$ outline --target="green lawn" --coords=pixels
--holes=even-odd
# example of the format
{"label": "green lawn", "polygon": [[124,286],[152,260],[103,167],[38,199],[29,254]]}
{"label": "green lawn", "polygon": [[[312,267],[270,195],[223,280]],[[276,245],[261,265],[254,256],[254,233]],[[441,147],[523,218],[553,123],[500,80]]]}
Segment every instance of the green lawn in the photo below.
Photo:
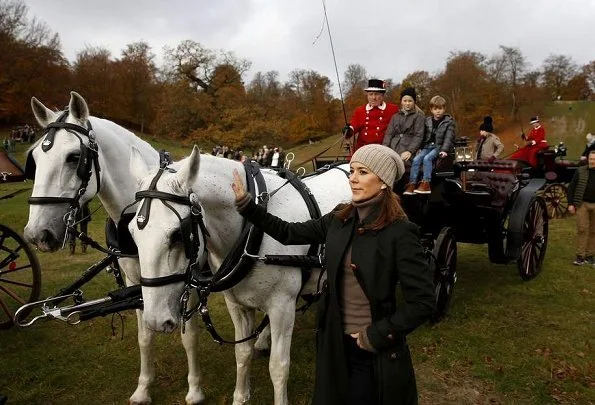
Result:
{"label": "green lawn", "polygon": [[[572,265],[574,225],[573,217],[552,222],[544,273],[530,282],[521,281],[514,265],[494,265],[489,263],[485,246],[459,245],[458,280],[450,316],[436,326],[425,325],[410,336],[422,404],[595,404],[595,313],[595,267],[576,267]],[[123,331],[118,317],[99,318],[77,326],[70,326],[56,321],[39,324],[31,328],[0,331],[0,358],[2,362],[0,377],[0,393],[10,396],[9,404],[124,404],[136,386],[139,368],[134,313],[126,312]],[[157,377],[152,392],[154,404],[182,404],[186,391],[186,361],[179,334],[169,336],[159,335],[156,341],[156,359]],[[204,372],[204,388],[209,404],[230,403],[234,385],[235,369],[233,347],[215,345],[204,328],[201,333],[201,366]],[[311,311],[304,316],[298,315],[293,340],[289,395],[292,404],[307,404],[313,385],[314,346],[313,315]],[[100,259],[102,255],[94,252],[69,256],[64,251],[52,254],[38,254],[43,270],[43,296],[49,295],[79,275],[87,265]],[[25,193],[10,200],[0,201],[0,221],[22,232],[28,213]],[[271,404],[272,391],[266,360],[256,360],[253,369],[253,404]],[[232,337],[233,330],[221,296],[215,296],[211,305],[216,325],[225,336]],[[110,276],[101,273],[84,291],[87,297],[98,297],[116,286]],[[104,214],[97,213],[91,225],[92,235],[101,239]],[[20,188],[22,184],[2,185],[1,195]],[[112,337],[112,324],[117,335]]]}

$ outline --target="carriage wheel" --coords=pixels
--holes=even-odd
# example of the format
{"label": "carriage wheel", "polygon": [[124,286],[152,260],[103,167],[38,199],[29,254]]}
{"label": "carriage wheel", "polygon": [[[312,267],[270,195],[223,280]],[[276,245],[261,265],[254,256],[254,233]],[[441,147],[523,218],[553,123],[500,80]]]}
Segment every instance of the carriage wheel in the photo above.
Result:
{"label": "carriage wheel", "polygon": [[457,249],[456,241],[454,233],[450,227],[444,227],[441,231],[436,240],[432,254],[435,259],[434,282],[436,301],[435,311],[432,316],[432,322],[437,323],[447,314],[457,278],[456,273]]}
{"label": "carriage wheel", "polygon": [[564,217],[568,210],[567,186],[559,183],[554,183],[547,186],[543,192],[542,196],[545,200],[547,211],[549,218],[560,218]]}
{"label": "carriage wheel", "polygon": [[20,307],[25,304],[39,299],[41,284],[41,275],[40,266],[37,257],[29,245],[23,240],[21,236],[9,228],[0,224],[0,329],[6,329],[12,326],[15,312]]}
{"label": "carriage wheel", "polygon": [[520,275],[523,280],[529,280],[537,276],[541,271],[546,251],[548,238],[548,215],[545,200],[540,197],[535,197],[531,203],[525,215],[522,230],[522,241],[520,257],[517,261],[517,265]]}

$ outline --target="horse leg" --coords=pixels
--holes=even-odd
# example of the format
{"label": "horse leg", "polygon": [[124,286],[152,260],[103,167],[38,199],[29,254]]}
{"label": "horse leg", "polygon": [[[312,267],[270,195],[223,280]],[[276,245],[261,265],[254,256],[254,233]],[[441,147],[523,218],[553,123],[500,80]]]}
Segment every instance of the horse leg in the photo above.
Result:
{"label": "horse leg", "polygon": [[[192,316],[185,326],[185,332],[181,334],[182,343],[186,352],[188,364],[188,380],[189,390],[185,398],[186,403],[189,405],[194,405],[202,403],[204,401],[205,397],[200,387],[201,375],[198,360],[198,339],[199,333],[198,316]],[[193,298],[197,298],[193,293],[190,303],[191,306],[193,303]]]}
{"label": "horse leg", "polygon": [[[235,345],[236,365],[236,385],[233,397],[233,405],[239,405],[247,403],[250,398],[250,384],[249,375],[254,346],[254,340],[249,341]],[[235,339],[238,340],[247,337],[253,330],[254,326],[255,310],[247,308],[233,302],[226,296],[226,303],[235,328]]]}
{"label": "horse leg", "polygon": [[144,323],[142,310],[136,310],[138,327],[138,341],[140,353],[140,371],[137,388],[129,399],[129,405],[143,405],[150,404],[151,400],[149,392],[149,387],[152,383],[155,375],[154,358],[152,345],[155,332],[151,331]]}
{"label": "horse leg", "polygon": [[287,297],[286,301],[281,298],[273,300],[275,306],[270,308],[268,314],[270,319],[271,331],[271,349],[269,363],[269,371],[274,390],[274,405],[288,405],[287,384],[289,375],[290,359],[290,350],[293,330],[295,319],[295,298],[291,297]]}
{"label": "horse leg", "polygon": [[268,357],[270,354],[270,343],[271,337],[270,324],[262,331],[257,340],[254,347],[255,348],[254,357],[255,359],[259,358]]}

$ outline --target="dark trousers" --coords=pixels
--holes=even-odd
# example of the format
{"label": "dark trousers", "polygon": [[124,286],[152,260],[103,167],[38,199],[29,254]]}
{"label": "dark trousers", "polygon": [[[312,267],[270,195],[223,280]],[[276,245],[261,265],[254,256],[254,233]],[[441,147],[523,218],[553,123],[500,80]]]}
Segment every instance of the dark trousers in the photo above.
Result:
{"label": "dark trousers", "polygon": [[347,362],[349,381],[349,389],[347,405],[377,405],[375,384],[374,365],[374,360],[375,354],[364,350],[358,347],[356,340],[349,335],[344,335],[344,351]]}

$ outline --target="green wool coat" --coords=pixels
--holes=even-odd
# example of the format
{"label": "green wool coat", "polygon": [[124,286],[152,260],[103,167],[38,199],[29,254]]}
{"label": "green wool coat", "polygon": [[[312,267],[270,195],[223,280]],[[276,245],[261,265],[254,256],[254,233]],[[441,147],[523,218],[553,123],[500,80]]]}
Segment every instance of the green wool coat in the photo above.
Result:
{"label": "green wool coat", "polygon": [[[327,285],[317,307],[316,364],[316,374],[313,405],[342,405],[347,402],[346,397],[349,383],[343,345],[343,332],[339,291],[340,274],[343,270],[344,256],[350,243],[352,247],[351,261],[355,266],[356,277],[370,303],[373,324],[366,329],[369,341],[376,350],[375,364],[378,404],[384,405],[417,404],[417,392],[413,366],[405,337],[429,318],[433,310],[435,301],[432,275],[421,246],[417,226],[406,220],[399,220],[378,231],[365,231],[359,222],[355,213],[344,221],[340,221],[332,212],[321,218],[300,223],[289,223],[267,213],[265,209],[251,202],[240,212],[244,217],[283,244],[305,244],[324,243],[326,247],[327,271]],[[397,283],[401,287],[404,303],[398,306],[395,298]],[[378,213],[374,212],[364,221],[369,224],[377,217]]]}

